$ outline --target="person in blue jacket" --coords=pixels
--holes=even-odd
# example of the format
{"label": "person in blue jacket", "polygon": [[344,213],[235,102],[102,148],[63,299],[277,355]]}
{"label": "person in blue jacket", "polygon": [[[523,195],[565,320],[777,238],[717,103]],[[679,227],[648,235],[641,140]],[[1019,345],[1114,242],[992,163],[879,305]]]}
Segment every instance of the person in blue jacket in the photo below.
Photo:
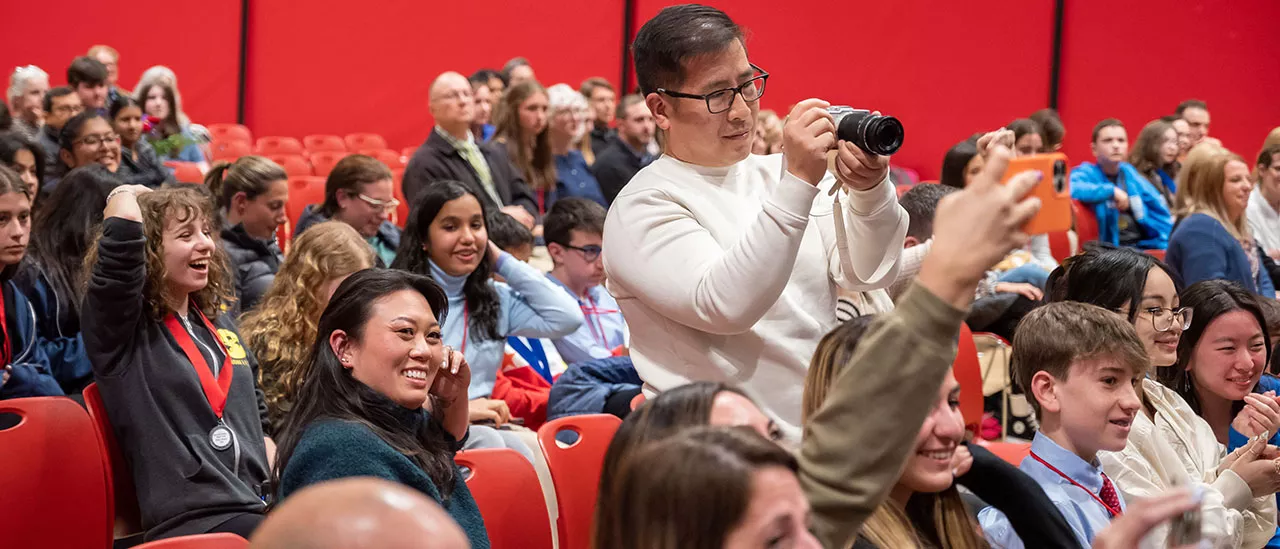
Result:
{"label": "person in blue jacket", "polygon": [[30,231],[31,198],[29,188],[13,170],[0,165],[0,283],[0,362],[4,365],[0,375],[0,399],[46,396],[60,396],[64,393],[50,369],[49,361],[39,340],[34,309],[11,279],[25,255]]}
{"label": "person in blue jacket", "polygon": [[66,393],[72,395],[79,394],[93,379],[92,367],[85,351],[81,333],[80,315],[83,292],[80,282],[84,268],[84,259],[94,235],[101,224],[107,196],[123,182],[101,165],[93,165],[72,170],[63,180],[68,184],[57,186],[33,218],[28,256],[13,280],[31,304],[35,312],[37,329],[53,375]]}
{"label": "person in blue jacket", "polygon": [[1223,279],[1233,281],[1249,291],[1268,298],[1276,298],[1276,292],[1269,274],[1263,266],[1262,255],[1253,237],[1245,215],[1252,186],[1249,176],[1249,167],[1242,158],[1219,146],[1204,144],[1194,148],[1187,158],[1180,172],[1178,198],[1180,219],[1169,241],[1165,262],[1180,275],[1185,285],[1207,280]]}
{"label": "person in blue jacket", "polygon": [[1122,122],[1113,118],[1107,118],[1098,123],[1093,130],[1091,147],[1097,163],[1084,162],[1072,169],[1070,176],[1071,197],[1091,207],[1097,218],[1099,230],[1099,240],[1115,245],[1159,250],[1166,248],[1173,223],[1169,207],[1159,191],[1131,164],[1125,161],[1128,150],[1127,134]]}

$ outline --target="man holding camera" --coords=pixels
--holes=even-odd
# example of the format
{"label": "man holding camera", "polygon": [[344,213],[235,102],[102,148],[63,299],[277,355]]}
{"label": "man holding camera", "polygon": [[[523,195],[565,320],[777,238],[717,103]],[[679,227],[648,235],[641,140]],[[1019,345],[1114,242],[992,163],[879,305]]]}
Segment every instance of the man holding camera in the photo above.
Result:
{"label": "man holding camera", "polygon": [[[740,387],[779,423],[787,437],[798,441],[803,380],[819,338],[835,326],[837,287],[860,291],[886,287],[893,281],[908,220],[887,177],[889,158],[866,153],[838,139],[828,103],[817,99],[803,100],[793,109],[785,125],[782,157],[750,155],[758,104],[769,75],[748,61],[741,29],[721,11],[703,6],[685,5],[666,8],[642,27],[632,47],[639,84],[665,140],[666,154],[639,172],[618,196],[607,219],[604,234],[604,262],[609,288],[624,312],[632,334],[631,357],[649,388],[661,391],[691,381],[722,381]],[[835,148],[834,177],[828,173],[828,154]],[[831,188],[842,188],[835,198],[829,195]]]}

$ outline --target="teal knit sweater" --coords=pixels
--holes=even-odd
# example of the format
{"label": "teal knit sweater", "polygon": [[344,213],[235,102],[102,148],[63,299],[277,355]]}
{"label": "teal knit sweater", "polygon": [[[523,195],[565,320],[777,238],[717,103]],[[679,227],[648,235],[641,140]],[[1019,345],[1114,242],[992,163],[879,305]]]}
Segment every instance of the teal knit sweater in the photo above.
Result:
{"label": "teal knit sweater", "polygon": [[[414,488],[436,501],[456,521],[468,538],[473,549],[486,549],[490,547],[482,516],[459,471],[453,491],[447,501],[443,500],[437,486],[415,462],[398,452],[366,426],[358,422],[333,419],[322,419],[314,422],[306,428],[281,476],[279,492],[282,501],[292,493],[309,485],[339,478],[369,476],[384,479]],[[414,428],[412,423],[426,420],[426,413],[406,411],[406,428]]]}

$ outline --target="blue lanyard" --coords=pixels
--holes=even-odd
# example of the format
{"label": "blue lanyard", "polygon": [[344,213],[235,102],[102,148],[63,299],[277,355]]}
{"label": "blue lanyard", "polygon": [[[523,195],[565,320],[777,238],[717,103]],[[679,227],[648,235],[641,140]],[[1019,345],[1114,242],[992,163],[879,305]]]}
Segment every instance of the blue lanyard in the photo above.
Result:
{"label": "blue lanyard", "polygon": [[507,338],[509,345],[542,377],[549,383],[553,383],[553,379],[550,371],[550,364],[545,351],[540,340],[532,339],[527,345],[521,337],[511,336]]}

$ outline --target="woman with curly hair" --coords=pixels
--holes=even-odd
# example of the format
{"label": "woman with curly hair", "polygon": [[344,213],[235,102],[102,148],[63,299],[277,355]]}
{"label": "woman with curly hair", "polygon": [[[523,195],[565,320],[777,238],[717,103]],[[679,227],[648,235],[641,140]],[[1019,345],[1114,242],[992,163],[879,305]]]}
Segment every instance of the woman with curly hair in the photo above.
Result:
{"label": "woman with curly hair", "polygon": [[114,188],[107,197],[102,230],[85,261],[89,272],[82,314],[82,337],[106,411],[135,482],[146,541],[190,534],[230,532],[247,538],[265,515],[263,483],[269,478],[268,446],[260,423],[266,409],[256,382],[256,362],[242,345],[231,316],[223,313],[231,303],[232,287],[227,262],[218,245],[215,228],[217,213],[204,187],[182,186],[155,191],[136,184]]}
{"label": "woman with curly hair", "polygon": [[281,427],[284,416],[292,407],[293,400],[307,375],[308,353],[316,338],[319,318],[338,285],[354,272],[373,267],[375,259],[372,248],[350,225],[336,221],[317,224],[295,240],[289,254],[257,308],[244,316],[240,322],[247,346],[259,361],[262,385],[268,409],[268,434],[274,434]]}

